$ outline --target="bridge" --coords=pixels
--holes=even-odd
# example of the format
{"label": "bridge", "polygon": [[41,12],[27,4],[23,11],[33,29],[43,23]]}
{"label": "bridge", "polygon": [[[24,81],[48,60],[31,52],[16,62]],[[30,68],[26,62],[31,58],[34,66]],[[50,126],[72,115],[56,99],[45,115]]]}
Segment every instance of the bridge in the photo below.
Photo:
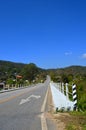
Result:
{"label": "bridge", "polygon": [[74,104],[75,102],[70,100],[69,98],[69,94],[70,94],[72,95],[73,94],[68,91],[68,85],[66,82],[66,90],[64,90],[64,84],[62,83],[63,84],[59,83],[50,82],[50,86],[52,94],[52,96],[54,104],[54,109],[56,109],[56,111],[60,111],[58,110],[65,111],[73,111],[74,109]]}

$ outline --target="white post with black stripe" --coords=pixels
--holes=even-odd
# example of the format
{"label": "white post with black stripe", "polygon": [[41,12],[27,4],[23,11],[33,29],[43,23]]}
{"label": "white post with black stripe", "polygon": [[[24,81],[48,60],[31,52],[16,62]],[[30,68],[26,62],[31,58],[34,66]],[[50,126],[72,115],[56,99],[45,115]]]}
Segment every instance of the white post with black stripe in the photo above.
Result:
{"label": "white post with black stripe", "polygon": [[72,88],[73,97],[74,105],[74,109],[76,112],[77,106],[77,98],[76,89],[76,85],[74,84],[73,83]]}

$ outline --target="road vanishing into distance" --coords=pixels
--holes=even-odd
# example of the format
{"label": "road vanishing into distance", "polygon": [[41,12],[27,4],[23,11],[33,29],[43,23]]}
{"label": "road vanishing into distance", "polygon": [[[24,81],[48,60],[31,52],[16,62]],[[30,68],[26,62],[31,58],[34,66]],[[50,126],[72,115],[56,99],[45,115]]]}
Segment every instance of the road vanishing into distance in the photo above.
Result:
{"label": "road vanishing into distance", "polygon": [[35,87],[30,87],[23,89],[13,91],[2,93],[0,95],[0,130],[48,130],[48,128],[46,126],[46,120],[43,113],[44,113],[45,109],[46,99],[46,94],[49,87],[49,83],[50,81],[49,76],[46,81],[44,83],[40,83],[34,86]]}

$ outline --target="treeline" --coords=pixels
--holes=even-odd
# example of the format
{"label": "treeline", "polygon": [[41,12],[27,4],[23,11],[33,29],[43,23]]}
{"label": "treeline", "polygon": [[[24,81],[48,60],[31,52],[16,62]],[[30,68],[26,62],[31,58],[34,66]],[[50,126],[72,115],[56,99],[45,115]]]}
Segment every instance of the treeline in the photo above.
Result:
{"label": "treeline", "polygon": [[82,77],[86,77],[86,66],[68,66],[70,67],[55,69],[50,69],[46,71],[48,72],[52,79],[53,80],[57,82],[58,81],[67,82],[67,83],[81,77],[82,79]]}
{"label": "treeline", "polygon": [[12,84],[16,83],[16,80],[18,84],[19,83],[23,84],[23,82],[28,81],[29,83],[34,82],[41,82],[39,81],[43,82],[45,80],[46,76],[46,72],[45,70],[38,67],[33,63],[26,64],[20,63],[16,63],[8,61],[4,61],[0,60],[0,82],[5,82],[6,84],[10,83],[8,84]]}

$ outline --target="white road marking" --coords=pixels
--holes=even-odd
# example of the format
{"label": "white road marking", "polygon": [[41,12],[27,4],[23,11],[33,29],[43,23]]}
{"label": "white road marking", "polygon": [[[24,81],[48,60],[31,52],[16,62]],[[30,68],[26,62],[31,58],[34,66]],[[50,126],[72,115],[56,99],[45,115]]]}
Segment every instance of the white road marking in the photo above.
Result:
{"label": "white road marking", "polygon": [[42,97],[39,95],[33,95],[29,96],[29,97],[25,99],[21,99],[20,103],[18,104],[21,105],[25,103],[30,101],[32,97],[38,99]]}
{"label": "white road marking", "polygon": [[[41,108],[42,115],[41,113],[41,124],[42,130],[48,130],[46,119],[44,115],[45,108],[47,100],[48,90],[47,91],[42,107]],[[49,89],[49,88],[48,87],[48,89]]]}

